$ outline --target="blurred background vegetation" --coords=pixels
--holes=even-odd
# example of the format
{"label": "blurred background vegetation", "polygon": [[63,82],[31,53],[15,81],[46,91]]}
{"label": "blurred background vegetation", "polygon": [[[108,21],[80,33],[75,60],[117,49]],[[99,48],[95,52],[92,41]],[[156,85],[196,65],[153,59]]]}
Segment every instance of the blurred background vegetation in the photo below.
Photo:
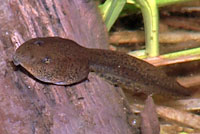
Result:
{"label": "blurred background vegetation", "polygon": [[[188,61],[199,60],[200,49],[198,43],[200,39],[199,30],[199,14],[200,0],[98,0],[99,8],[108,31],[110,31],[110,43],[113,44],[111,49],[128,50],[125,52],[131,51],[130,54],[136,56],[140,58],[145,58],[159,56],[160,59],[165,60],[181,58],[185,58],[181,62]],[[184,57],[193,56],[188,59]],[[162,63],[165,64],[172,64],[171,63]],[[180,43],[185,44],[180,46]],[[191,42],[197,42],[192,44]],[[169,44],[173,44],[173,46]]]}
{"label": "blurred background vegetation", "polygon": [[[178,82],[186,88],[200,90],[200,41],[200,0],[97,0],[98,5],[109,34],[110,49],[125,52],[142,59],[156,66],[163,68],[168,75],[177,78]],[[156,104],[167,105],[173,106],[174,108],[181,109],[176,111],[169,109],[159,113],[157,108],[158,116],[167,121],[167,123],[161,120],[161,134],[182,133],[186,134],[191,133],[199,133],[200,127],[199,128],[200,116],[200,102],[198,93],[195,95],[198,96],[176,101],[171,103],[167,101],[156,101],[155,99]],[[140,106],[139,102],[134,101],[138,96],[130,96],[129,100],[135,111]],[[187,112],[183,112],[182,110],[187,110]],[[130,98],[134,100],[130,101]]]}

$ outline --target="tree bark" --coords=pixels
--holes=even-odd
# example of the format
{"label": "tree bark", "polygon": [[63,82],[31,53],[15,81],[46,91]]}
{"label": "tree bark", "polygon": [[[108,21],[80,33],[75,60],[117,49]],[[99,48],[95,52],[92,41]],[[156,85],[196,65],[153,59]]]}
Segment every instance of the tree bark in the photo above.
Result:
{"label": "tree bark", "polygon": [[11,64],[13,55],[17,46],[30,39],[35,37],[58,36],[71,39],[86,47],[106,48],[107,42],[106,30],[97,11],[95,4],[89,0],[0,0],[0,19],[1,17],[0,26],[0,96],[0,133],[3,134],[85,134],[126,134],[137,133],[135,127],[131,124],[134,120],[134,116],[130,111],[123,93],[120,88],[114,87],[103,80],[94,74],[90,74],[88,78],[90,80],[71,86],[58,86],[41,83],[19,70],[15,71]]}

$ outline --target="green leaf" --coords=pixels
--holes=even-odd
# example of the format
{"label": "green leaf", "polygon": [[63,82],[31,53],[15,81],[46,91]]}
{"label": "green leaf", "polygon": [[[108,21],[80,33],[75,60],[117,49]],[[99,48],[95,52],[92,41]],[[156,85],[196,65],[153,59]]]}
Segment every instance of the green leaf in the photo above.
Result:
{"label": "green leaf", "polygon": [[103,19],[106,25],[108,32],[118,17],[124,6],[126,2],[126,0],[106,0],[106,2],[102,5],[99,6]]}

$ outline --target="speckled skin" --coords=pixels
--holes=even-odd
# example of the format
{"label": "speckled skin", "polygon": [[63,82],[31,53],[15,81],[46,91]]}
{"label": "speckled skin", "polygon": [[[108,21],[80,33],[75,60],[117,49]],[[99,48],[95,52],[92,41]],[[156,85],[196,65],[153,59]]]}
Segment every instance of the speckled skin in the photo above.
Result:
{"label": "speckled skin", "polygon": [[15,66],[19,64],[32,74],[35,77],[40,80],[44,82],[57,84],[58,85],[69,85],[74,83],[79,82],[87,77],[89,72],[89,66],[88,59],[83,56],[82,56],[81,52],[86,49],[78,45],[74,42],[70,40],[62,39],[57,37],[55,38],[40,38],[32,39],[28,41],[23,44],[17,49],[13,59]]}
{"label": "speckled skin", "polygon": [[148,63],[123,53],[106,50],[84,48],[76,43],[74,41],[57,37],[47,37],[45,38],[38,38],[32,39],[28,41],[23,44],[17,49],[15,54],[13,60],[16,65],[21,65],[35,77],[40,80],[44,82],[51,83],[59,85],[68,85],[76,83],[81,81],[86,78],[87,78],[89,71],[93,71],[110,81],[114,84],[121,86],[125,88],[133,90],[137,92],[142,92],[148,94],[156,93],[164,95],[175,95],[186,96],[190,94],[186,89],[181,86],[173,79],[169,77],[161,70]]}

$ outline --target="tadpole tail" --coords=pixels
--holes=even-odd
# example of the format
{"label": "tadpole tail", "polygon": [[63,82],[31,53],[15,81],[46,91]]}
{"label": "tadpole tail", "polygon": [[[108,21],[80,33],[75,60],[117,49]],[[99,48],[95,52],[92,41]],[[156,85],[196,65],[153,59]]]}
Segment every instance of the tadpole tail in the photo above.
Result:
{"label": "tadpole tail", "polygon": [[124,53],[107,50],[91,49],[89,49],[89,58],[90,70],[95,72],[106,79],[113,83],[113,84],[118,85],[124,88],[131,89],[136,92],[142,92],[146,94],[150,94],[154,93],[159,94],[166,96],[170,95],[175,96],[188,96],[192,93],[190,91],[186,89],[178,83],[175,79],[170,77],[165,74],[165,72],[158,68],[144,61],[134,57],[128,55]]}

